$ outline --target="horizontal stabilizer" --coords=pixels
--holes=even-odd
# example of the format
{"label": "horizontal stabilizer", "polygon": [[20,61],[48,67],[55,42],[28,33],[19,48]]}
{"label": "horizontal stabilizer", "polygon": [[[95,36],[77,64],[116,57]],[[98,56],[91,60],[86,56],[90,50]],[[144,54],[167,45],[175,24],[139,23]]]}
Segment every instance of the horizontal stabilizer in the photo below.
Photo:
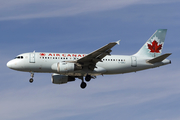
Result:
{"label": "horizontal stabilizer", "polygon": [[172,54],[173,53],[168,53],[164,54],[153,59],[146,61],[150,63],[155,63],[160,62],[167,58],[168,56]]}

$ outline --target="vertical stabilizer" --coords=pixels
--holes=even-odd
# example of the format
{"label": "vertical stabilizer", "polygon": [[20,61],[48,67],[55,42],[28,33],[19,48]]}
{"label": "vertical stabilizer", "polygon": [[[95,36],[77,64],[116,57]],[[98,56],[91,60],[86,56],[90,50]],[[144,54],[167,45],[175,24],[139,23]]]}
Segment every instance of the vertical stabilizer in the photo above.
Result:
{"label": "vertical stabilizer", "polygon": [[159,29],[155,31],[155,32],[142,47],[135,55],[135,56],[150,57],[157,57],[161,55],[163,47],[166,34],[167,30],[168,29]]}

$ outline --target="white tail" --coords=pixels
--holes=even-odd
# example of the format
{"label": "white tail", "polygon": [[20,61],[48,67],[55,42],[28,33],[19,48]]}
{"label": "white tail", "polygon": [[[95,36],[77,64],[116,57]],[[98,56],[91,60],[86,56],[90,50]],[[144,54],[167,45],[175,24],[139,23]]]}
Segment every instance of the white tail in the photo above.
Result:
{"label": "white tail", "polygon": [[157,57],[161,55],[163,47],[166,34],[167,30],[168,29],[159,29],[155,31],[155,32],[142,47],[136,54],[134,54],[135,56],[150,57]]}

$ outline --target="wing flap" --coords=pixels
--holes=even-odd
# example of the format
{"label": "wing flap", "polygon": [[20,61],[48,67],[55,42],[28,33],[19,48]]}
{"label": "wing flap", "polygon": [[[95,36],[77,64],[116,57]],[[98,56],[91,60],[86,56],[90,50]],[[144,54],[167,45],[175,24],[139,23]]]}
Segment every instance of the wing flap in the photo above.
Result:
{"label": "wing flap", "polygon": [[165,59],[173,53],[167,53],[162,55],[147,61],[149,63],[155,63],[163,61]]}

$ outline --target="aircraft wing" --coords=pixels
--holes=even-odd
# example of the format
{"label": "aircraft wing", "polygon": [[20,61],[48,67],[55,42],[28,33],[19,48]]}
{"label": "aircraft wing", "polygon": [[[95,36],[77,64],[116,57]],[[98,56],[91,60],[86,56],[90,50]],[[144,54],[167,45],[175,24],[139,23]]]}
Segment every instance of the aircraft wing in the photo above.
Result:
{"label": "aircraft wing", "polygon": [[102,47],[97,50],[93,51],[95,52],[90,53],[84,57],[83,57],[76,61],[78,63],[84,66],[87,66],[90,70],[94,70],[95,67],[96,69],[96,63],[100,61],[102,61],[100,60],[106,56],[106,55],[110,55],[111,51],[112,52],[111,48],[115,46],[117,44],[119,44],[120,40],[119,41],[110,43]]}

